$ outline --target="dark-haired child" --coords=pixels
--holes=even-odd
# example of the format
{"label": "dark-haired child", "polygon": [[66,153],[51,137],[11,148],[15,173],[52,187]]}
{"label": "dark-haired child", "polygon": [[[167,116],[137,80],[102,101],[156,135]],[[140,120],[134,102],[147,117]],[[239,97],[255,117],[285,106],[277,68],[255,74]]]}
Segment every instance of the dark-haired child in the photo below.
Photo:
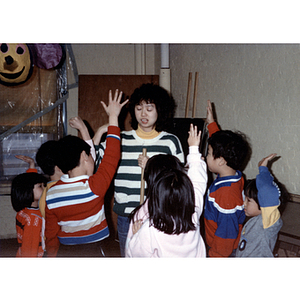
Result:
{"label": "dark-haired child", "polygon": [[109,124],[107,138],[107,147],[102,161],[96,173],[93,175],[94,167],[94,161],[90,152],[90,146],[80,138],[75,136],[67,136],[59,140],[59,144],[60,156],[58,162],[58,166],[64,174],[59,181],[48,190],[46,198],[46,228],[45,232],[47,256],[100,256],[104,255],[101,251],[101,241],[110,235],[109,233],[104,211],[104,197],[110,185],[117,168],[120,157],[120,130],[118,126],[118,116],[122,108],[128,101],[124,101],[121,105],[122,91],[120,95],[117,89],[113,98],[111,90],[109,93],[109,102],[108,106],[101,102],[105,110],[109,117]]}
{"label": "dark-haired child", "polygon": [[127,239],[126,253],[126,257],[206,257],[205,245],[200,233],[200,223],[199,219],[201,215],[203,207],[203,198],[206,188],[207,180],[206,163],[202,160],[199,151],[200,138],[201,132],[197,133],[197,128],[191,125],[188,138],[189,152],[187,159],[188,172],[186,173],[177,158],[171,155],[156,155],[149,159],[146,165],[145,172],[145,179],[148,186],[147,190],[146,201],[133,212]]}
{"label": "dark-haired child", "polygon": [[[36,162],[43,172],[45,174],[49,176],[50,180],[47,185],[40,199],[39,203],[39,207],[44,219],[45,217],[46,194],[50,187],[56,183],[61,177],[63,173],[57,164],[58,159],[59,155],[58,141],[50,140],[41,145],[36,154]],[[80,133],[83,140],[90,145],[91,149],[91,153],[94,160],[96,159],[95,150],[87,128],[85,124],[81,118],[78,116],[69,119],[69,125],[73,128],[77,129]]]}
{"label": "dark-haired child", "polygon": [[[150,83],[142,85],[134,91],[130,98],[129,105],[129,110],[131,117],[131,125],[134,130],[126,131],[122,131],[121,136],[122,150],[120,163],[114,183],[115,190],[113,211],[118,215],[117,222],[117,228],[120,245],[121,256],[125,257],[125,244],[130,222],[129,215],[140,203],[141,171],[144,168],[148,158],[158,154],[168,154],[175,155],[182,162],[184,162],[184,156],[181,144],[178,138],[174,135],[167,132],[170,127],[174,113],[175,107],[174,99],[170,96],[166,90],[159,86]],[[105,147],[105,143],[101,143],[99,147],[98,157],[101,159]],[[142,156],[143,148],[147,149],[147,157]],[[98,148],[95,142],[96,153]],[[97,160],[96,168],[100,162]]]}
{"label": "dark-haired child", "polygon": [[243,223],[245,219],[245,215],[243,207],[243,197],[244,179],[242,175],[241,170],[249,154],[250,148],[246,138],[242,133],[225,130],[220,130],[214,120],[210,101],[208,101],[207,114],[207,120],[209,133],[208,146],[208,153],[206,159],[208,169],[213,173],[217,174],[216,178],[209,188],[206,196],[204,212],[205,236],[209,257],[224,257],[235,256],[235,252],[238,245]]}
{"label": "dark-haired child", "polygon": [[17,212],[16,219],[16,229],[19,246],[16,257],[43,257],[44,253],[44,241],[42,237],[42,224],[43,222],[41,214],[38,207],[38,202],[40,197],[47,182],[47,180],[43,175],[35,173],[23,173],[18,175],[13,179],[11,189],[11,200],[13,208]]}
{"label": "dark-haired child", "polygon": [[283,224],[280,214],[279,208],[280,204],[285,202],[286,193],[278,185],[271,174],[267,166],[269,161],[271,161],[277,154],[270,154],[270,155],[261,160],[258,165],[259,169],[259,173],[256,178],[249,181],[245,188],[245,195],[244,208],[246,216],[250,218],[243,227],[239,245],[236,252],[236,257],[274,257],[273,252],[278,235],[278,233]]}

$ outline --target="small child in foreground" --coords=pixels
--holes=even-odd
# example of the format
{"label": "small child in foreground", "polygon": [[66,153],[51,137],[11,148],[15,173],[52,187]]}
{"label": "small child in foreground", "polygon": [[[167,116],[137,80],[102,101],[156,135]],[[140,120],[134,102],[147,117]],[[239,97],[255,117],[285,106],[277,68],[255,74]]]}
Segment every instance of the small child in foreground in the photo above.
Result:
{"label": "small child in foreground", "polygon": [[44,251],[42,233],[42,216],[38,207],[38,202],[41,195],[48,180],[43,175],[35,173],[23,173],[16,176],[12,181],[11,194],[11,200],[13,208],[17,212],[16,219],[16,227],[18,243],[19,243],[19,248],[16,257],[43,257]]}
{"label": "small child in foreground", "polygon": [[[200,223],[199,219],[203,208],[203,196],[206,190],[207,178],[206,165],[199,152],[199,148],[201,132],[197,133],[197,128],[191,125],[188,138],[189,150],[189,154],[187,158],[188,173],[187,175],[179,161],[175,156],[163,154],[153,156],[148,160],[145,170],[145,178],[148,188],[145,202],[133,212],[133,216],[130,225],[126,245],[126,257],[206,257],[205,245],[200,232]],[[168,166],[164,166],[163,157],[166,157],[165,161]]]}
{"label": "small child in foreground", "polygon": [[285,191],[281,191],[279,187],[276,183],[267,166],[268,162],[272,160],[277,154],[270,154],[270,155],[261,160],[258,165],[259,169],[259,173],[255,179],[250,180],[245,189],[245,195],[244,208],[246,216],[250,218],[243,227],[241,236],[235,257],[274,257],[273,252],[278,235],[278,233],[283,224],[280,214],[279,207],[281,203],[285,201]]}

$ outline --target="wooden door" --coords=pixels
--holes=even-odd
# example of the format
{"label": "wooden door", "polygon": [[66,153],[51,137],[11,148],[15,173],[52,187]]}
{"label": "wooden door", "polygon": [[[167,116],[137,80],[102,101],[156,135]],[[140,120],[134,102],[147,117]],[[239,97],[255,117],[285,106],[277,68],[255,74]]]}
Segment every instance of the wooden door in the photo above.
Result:
{"label": "wooden door", "polygon": [[[100,102],[100,101],[104,101],[107,105],[108,101],[108,94],[109,90],[115,91],[117,89],[123,92],[123,96],[124,100],[130,97],[134,90],[142,84],[145,83],[152,83],[159,84],[159,75],[79,75],[79,94],[78,115],[84,120],[88,122],[94,132],[102,125],[108,122],[108,118]],[[122,130],[129,130],[131,129],[127,113],[127,109],[124,107],[120,116],[120,126]]]}

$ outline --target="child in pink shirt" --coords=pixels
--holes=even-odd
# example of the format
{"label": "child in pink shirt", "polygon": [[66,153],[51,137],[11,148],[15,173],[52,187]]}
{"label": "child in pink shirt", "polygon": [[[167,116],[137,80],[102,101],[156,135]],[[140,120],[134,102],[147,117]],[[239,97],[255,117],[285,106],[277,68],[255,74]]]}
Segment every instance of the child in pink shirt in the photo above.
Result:
{"label": "child in pink shirt", "polygon": [[162,154],[154,156],[148,160],[145,170],[145,178],[148,188],[145,202],[134,210],[132,216],[126,243],[126,257],[206,257],[205,245],[200,232],[200,224],[199,219],[202,213],[203,207],[203,198],[206,188],[207,180],[206,163],[202,160],[199,152],[199,148],[201,132],[197,133],[197,128],[191,124],[188,138],[189,152],[187,159],[188,172],[186,173],[176,157]]}

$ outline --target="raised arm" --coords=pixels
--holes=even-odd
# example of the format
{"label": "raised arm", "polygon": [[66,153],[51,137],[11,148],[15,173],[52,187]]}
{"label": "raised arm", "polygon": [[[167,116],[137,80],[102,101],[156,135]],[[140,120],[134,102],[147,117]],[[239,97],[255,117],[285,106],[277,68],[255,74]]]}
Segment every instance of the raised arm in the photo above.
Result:
{"label": "raised arm", "polygon": [[214,121],[212,105],[210,100],[208,100],[207,103],[207,111],[206,122],[208,125],[207,127],[209,132],[209,136],[210,136],[214,133],[220,130],[215,120]]}
{"label": "raised arm", "polygon": [[109,117],[109,121],[108,125],[111,126],[118,126],[118,117],[123,106],[126,105],[129,100],[130,99],[125,100],[122,104],[121,101],[123,93],[121,90],[120,94],[117,88],[116,90],[113,98],[112,93],[112,92],[113,91],[109,90],[109,102],[107,106],[102,100],[101,103],[106,112]]}
{"label": "raised arm", "polygon": [[95,134],[93,138],[93,141],[94,145],[99,145],[102,135],[106,132],[107,132],[109,123],[105,124],[98,128],[98,129]]}
{"label": "raised arm", "polygon": [[207,181],[207,169],[206,164],[202,158],[201,160],[201,153],[199,153],[199,148],[201,136],[201,131],[197,132],[197,126],[193,126],[191,123],[188,140],[189,150],[189,154],[187,158],[187,162],[189,167],[188,171],[188,175],[193,183],[195,194],[196,207],[198,208],[198,212],[199,216],[202,212],[203,206],[203,197],[205,193],[206,189]]}
{"label": "raised arm", "polygon": [[193,124],[190,124],[190,131],[187,133],[189,133],[188,142],[189,147],[195,146],[199,147],[200,143],[201,135],[201,130],[197,135],[197,126],[193,126]]}
{"label": "raised arm", "polygon": [[69,123],[69,124],[71,127],[76,129],[79,130],[83,140],[89,144],[91,148],[91,154],[95,162],[96,156],[96,154],[93,142],[91,138],[87,128],[85,124],[82,119],[78,116],[76,117],[74,117],[70,118]]}
{"label": "raised arm", "polygon": [[207,124],[211,124],[211,123],[215,122],[213,115],[212,105],[210,100],[208,100],[207,103],[207,107],[206,111],[207,109],[206,122]]}
{"label": "raised arm", "polygon": [[29,169],[35,169],[35,163],[34,159],[31,158],[31,157],[23,155],[15,155],[16,158],[21,160],[29,164]]}
{"label": "raised arm", "polygon": [[274,179],[269,170],[267,166],[269,161],[270,161],[278,154],[274,153],[264,158],[260,161],[258,165],[259,169],[259,173],[256,178],[256,184],[258,192],[258,199],[261,209],[262,213],[263,225],[265,229],[273,225],[280,217],[280,213],[278,207],[280,204],[280,192],[279,187],[275,184]]}
{"label": "raised arm", "polygon": [[258,167],[263,166],[267,167],[269,161],[270,161],[278,154],[274,153],[272,154],[271,154],[264,158],[258,163]]}
{"label": "raised arm", "polygon": [[85,124],[82,119],[78,116],[70,118],[69,123],[69,124],[71,127],[76,129],[79,130],[83,140],[90,140],[91,138],[87,128]]}

